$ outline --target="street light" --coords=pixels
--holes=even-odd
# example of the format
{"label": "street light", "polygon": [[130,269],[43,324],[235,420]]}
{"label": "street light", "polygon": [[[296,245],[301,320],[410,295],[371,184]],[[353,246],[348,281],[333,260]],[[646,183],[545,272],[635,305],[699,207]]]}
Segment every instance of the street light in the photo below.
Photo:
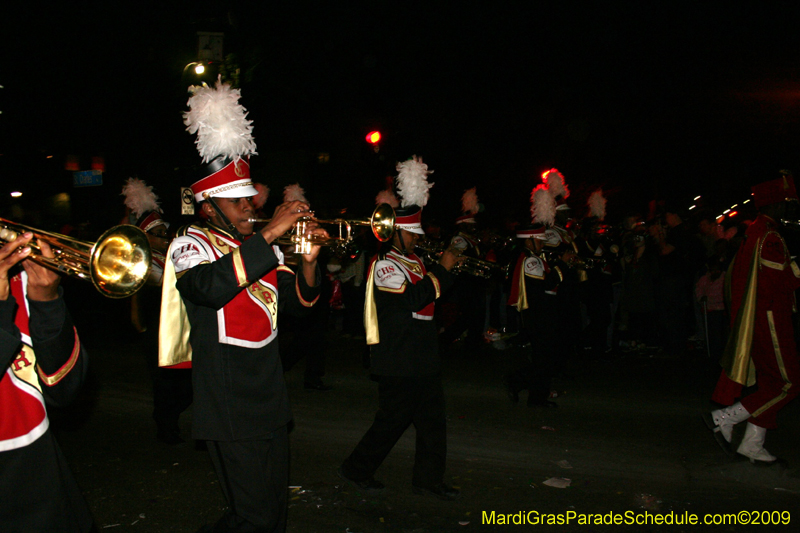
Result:
{"label": "street light", "polygon": [[182,78],[190,67],[194,66],[194,70],[196,75],[202,75],[205,71],[205,65],[201,62],[189,62],[184,68],[182,74]]}

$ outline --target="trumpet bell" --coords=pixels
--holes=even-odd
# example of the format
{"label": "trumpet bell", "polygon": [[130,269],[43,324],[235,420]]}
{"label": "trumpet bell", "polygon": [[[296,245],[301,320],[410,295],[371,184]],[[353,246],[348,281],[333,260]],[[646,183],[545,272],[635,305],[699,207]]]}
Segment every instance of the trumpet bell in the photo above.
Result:
{"label": "trumpet bell", "polygon": [[145,284],[151,268],[151,251],[146,235],[138,227],[129,225],[121,225],[112,228],[105,232],[92,247],[90,258],[90,278],[96,289],[109,298],[123,298],[134,294]]}
{"label": "trumpet bell", "polygon": [[395,230],[395,223],[396,217],[395,212],[391,205],[383,203],[377,206],[372,215],[370,221],[370,226],[375,237],[381,242],[386,242],[392,238]]}
{"label": "trumpet bell", "polygon": [[[138,227],[130,225],[120,225],[107,230],[95,243],[82,241],[60,234],[37,229],[0,218],[0,241],[12,242],[22,233],[29,232],[33,234],[33,238],[28,245],[32,251],[28,259],[51,270],[91,282],[100,293],[107,297],[116,299],[128,297],[137,292],[146,282],[150,272],[152,255],[148,239],[144,232]],[[47,242],[53,254],[52,258],[44,256],[37,241]]]}

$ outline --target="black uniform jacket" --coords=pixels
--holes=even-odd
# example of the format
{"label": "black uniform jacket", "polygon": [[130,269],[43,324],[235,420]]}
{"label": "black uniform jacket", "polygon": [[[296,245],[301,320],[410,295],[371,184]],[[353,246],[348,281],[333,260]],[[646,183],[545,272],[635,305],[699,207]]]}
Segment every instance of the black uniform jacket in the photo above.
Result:
{"label": "black uniform jacket", "polygon": [[374,284],[374,297],[377,313],[380,342],[371,346],[371,374],[387,376],[424,376],[438,374],[442,368],[438,349],[437,327],[433,318],[433,302],[453,284],[453,276],[445,269],[436,263],[427,271],[421,260],[416,255],[404,256],[394,249],[383,258],[375,261],[371,269],[372,277],[368,282]]}
{"label": "black uniform jacket", "polygon": [[0,421],[0,530],[7,533],[40,531],[83,532],[90,530],[92,521],[86,504],[49,426],[46,405],[64,406],[73,399],[85,378],[87,367],[87,359],[62,298],[44,302],[26,301],[24,294],[24,275],[18,275],[11,279],[12,294],[6,301],[0,301]]}
{"label": "black uniform jacket", "polygon": [[291,414],[277,342],[277,312],[299,315],[309,311],[319,295],[319,271],[314,288],[307,286],[303,275],[297,276],[283,264],[283,256],[278,247],[268,244],[258,233],[241,243],[220,228],[191,226],[183,229],[169,248],[178,278],[176,285],[185,304],[191,327],[190,341],[193,349],[192,369],[194,397],[193,438],[222,441],[265,438],[291,420]]}

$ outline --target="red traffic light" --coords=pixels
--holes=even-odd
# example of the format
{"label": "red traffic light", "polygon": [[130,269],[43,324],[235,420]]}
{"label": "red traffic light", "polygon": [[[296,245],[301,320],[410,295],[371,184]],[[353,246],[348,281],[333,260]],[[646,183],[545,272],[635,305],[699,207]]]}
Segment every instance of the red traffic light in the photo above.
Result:
{"label": "red traffic light", "polygon": [[381,139],[381,135],[379,131],[373,131],[369,133],[368,133],[366,137],[366,141],[369,143],[374,145],[378,143]]}

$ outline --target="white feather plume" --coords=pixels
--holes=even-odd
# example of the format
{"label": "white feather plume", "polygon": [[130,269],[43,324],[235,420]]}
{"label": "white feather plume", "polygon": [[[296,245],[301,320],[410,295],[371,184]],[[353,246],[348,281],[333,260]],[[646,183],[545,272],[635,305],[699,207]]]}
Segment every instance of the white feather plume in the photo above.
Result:
{"label": "white feather plume", "polygon": [[532,221],[535,223],[540,223],[546,226],[551,226],[554,224],[556,211],[556,201],[546,185],[540,184],[534,188],[531,194],[531,209]]}
{"label": "white feather plume", "polygon": [[183,114],[187,131],[193,134],[197,133],[196,145],[203,162],[207,163],[218,156],[223,155],[236,161],[243,157],[257,154],[256,147],[252,134],[253,128],[251,120],[247,120],[247,111],[239,102],[240,90],[232,88],[230,84],[222,83],[220,75],[214,89],[206,85],[189,87],[191,95],[188,101],[189,110]]}
{"label": "white feather plume", "polygon": [[462,211],[466,214],[474,214],[478,213],[479,209],[479,205],[478,198],[476,191],[476,187],[474,187],[465,191],[462,196]]}
{"label": "white feather plume", "polygon": [[299,201],[303,202],[308,203],[308,201],[305,197],[305,193],[303,188],[297,183],[295,184],[287,185],[284,189],[284,202]]}
{"label": "white feather plume", "polygon": [[152,186],[148,186],[143,180],[135,178],[129,178],[125,183],[122,189],[122,195],[125,196],[125,205],[129,208],[136,219],[140,218],[144,213],[151,211],[163,212],[158,201],[158,197],[153,191]]}
{"label": "white feather plume", "polygon": [[428,166],[419,158],[415,155],[411,159],[397,164],[396,169],[398,171],[397,182],[397,187],[401,200],[401,206],[404,207],[412,205],[423,207],[427,204],[429,197],[429,189],[435,184],[427,182],[427,176],[434,172],[428,170]]}
{"label": "white feather plume", "polygon": [[565,200],[569,197],[570,193],[563,176],[556,168],[552,168],[543,175],[543,180],[546,186],[550,189],[550,193],[556,198],[560,196]]}
{"label": "white feather plume", "polygon": [[269,187],[262,183],[254,182],[253,185],[258,192],[253,198],[253,204],[256,209],[261,209],[266,203],[268,199],[270,191]]}
{"label": "white feather plume", "polygon": [[589,216],[596,217],[600,220],[604,220],[606,213],[606,205],[607,201],[603,194],[602,189],[598,189],[589,196],[587,203],[589,210]]}
{"label": "white feather plume", "polygon": [[385,202],[395,208],[399,207],[399,202],[394,192],[388,189],[380,190],[375,199],[376,205],[379,205]]}

